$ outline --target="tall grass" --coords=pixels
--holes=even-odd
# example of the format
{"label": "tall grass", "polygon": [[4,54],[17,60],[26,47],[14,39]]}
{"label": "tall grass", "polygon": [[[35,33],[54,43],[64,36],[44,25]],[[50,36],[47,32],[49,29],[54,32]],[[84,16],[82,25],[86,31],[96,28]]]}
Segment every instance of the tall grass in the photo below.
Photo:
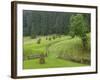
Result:
{"label": "tall grass", "polygon": [[51,46],[49,49],[50,54],[53,54],[59,58],[67,60],[69,60],[81,63],[90,64],[90,40],[88,36],[88,40],[87,43],[88,41],[87,46],[88,44],[87,48],[89,49],[84,49],[82,45],[81,39],[78,37],[76,37],[71,39],[67,40],[69,39],[60,42]]}

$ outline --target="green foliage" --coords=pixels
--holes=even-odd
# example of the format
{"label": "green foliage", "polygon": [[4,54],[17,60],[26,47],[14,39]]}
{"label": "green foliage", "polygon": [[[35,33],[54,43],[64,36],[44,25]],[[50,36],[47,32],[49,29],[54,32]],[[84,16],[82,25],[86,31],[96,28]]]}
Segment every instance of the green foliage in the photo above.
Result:
{"label": "green foliage", "polygon": [[[85,13],[79,14],[75,13],[59,12],[54,12],[40,11],[36,11],[24,10],[23,13],[23,26],[24,44],[23,54],[24,58],[24,63],[23,65],[24,69],[44,68],[59,67],[67,67],[80,66],[84,66],[89,65],[90,61],[90,34],[87,35],[87,31],[89,34],[90,30],[90,14]],[[33,59],[29,60],[26,58],[29,56],[35,54],[33,55],[37,54],[42,55],[47,54],[46,58],[37,59]],[[82,48],[82,45],[87,48],[84,49]],[[40,60],[40,63],[44,63],[46,64],[39,64],[39,62]],[[28,37],[26,39],[26,36],[30,36]],[[70,36],[68,34],[69,32]],[[71,35],[72,37],[72,38],[70,37]],[[88,62],[87,64],[85,63]],[[82,54],[83,53],[85,54]]]}
{"label": "green foliage", "polygon": [[36,38],[36,35],[32,34],[31,33],[31,38],[34,39]]}
{"label": "green foliage", "polygon": [[71,13],[54,12],[42,11],[36,11],[28,10],[24,10],[23,13],[23,25],[24,23],[23,28],[23,32],[25,37],[26,35],[28,36],[32,36],[32,34],[37,35],[35,36],[40,35],[44,35],[59,34],[64,34],[66,33],[67,35],[69,28],[68,30],[69,21],[71,14]]}
{"label": "green foliage", "polygon": [[52,39],[56,39],[56,36],[54,35],[53,34]]}
{"label": "green foliage", "polygon": [[87,48],[87,37],[85,33],[82,37],[83,48],[87,49],[85,48]]}
{"label": "green foliage", "polygon": [[75,35],[73,31],[70,31],[69,34],[73,39]]}
{"label": "green foliage", "polygon": [[50,38],[49,36],[49,40],[52,40],[51,36]]}
{"label": "green foliage", "polygon": [[39,59],[40,64],[45,64],[45,59],[44,54],[40,54],[40,61]]}
{"label": "green foliage", "polygon": [[70,34],[73,38],[75,35],[80,37],[82,41],[84,49],[85,48],[86,48],[87,41],[87,37],[86,34],[88,30],[88,28],[86,20],[84,16],[82,15],[84,14],[75,14],[77,15],[72,15],[70,19]]}
{"label": "green foliage", "polygon": [[87,28],[85,20],[83,15],[81,14],[75,14],[77,15],[72,15],[70,19],[70,29],[71,33],[75,34],[73,35],[77,35],[81,37],[82,37],[84,33],[85,34],[87,32]]}
{"label": "green foliage", "polygon": [[37,41],[37,44],[40,44],[41,43],[41,39],[40,37]]}

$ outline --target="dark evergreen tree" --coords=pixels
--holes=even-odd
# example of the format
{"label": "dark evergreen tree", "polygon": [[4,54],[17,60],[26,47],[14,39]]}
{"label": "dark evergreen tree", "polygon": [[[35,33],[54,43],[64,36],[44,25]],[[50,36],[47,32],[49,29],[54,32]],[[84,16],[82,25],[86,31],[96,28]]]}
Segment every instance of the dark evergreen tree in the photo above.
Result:
{"label": "dark evergreen tree", "polygon": [[[26,36],[30,36],[31,38],[35,38],[40,35],[44,35],[42,36],[54,34],[61,35],[68,35],[70,30],[69,31],[70,27],[70,19],[72,15],[77,15],[77,13],[64,12],[60,12],[44,11],[36,11],[28,10],[24,10],[23,13],[23,35]],[[86,14],[84,12],[84,14],[82,13],[86,22],[86,23],[88,27],[88,31],[87,32],[91,31],[90,30],[90,14]],[[73,32],[71,32],[69,33],[73,34]]]}

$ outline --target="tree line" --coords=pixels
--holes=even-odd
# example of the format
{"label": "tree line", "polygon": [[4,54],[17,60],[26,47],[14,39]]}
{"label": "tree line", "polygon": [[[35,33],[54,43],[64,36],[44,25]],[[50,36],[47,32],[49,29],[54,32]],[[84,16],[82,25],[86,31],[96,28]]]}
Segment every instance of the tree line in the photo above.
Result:
{"label": "tree line", "polygon": [[[72,25],[78,26],[74,24],[73,21],[74,19],[71,18],[73,17],[78,14],[80,14],[78,13],[64,12],[60,12],[44,11],[37,11],[27,10],[23,10],[23,35],[26,36],[30,36],[31,38],[35,38],[36,36],[43,35],[45,36],[46,35],[56,34],[61,35],[68,35],[69,33],[73,33],[74,31],[73,32],[73,27]],[[80,13],[84,17],[83,24],[86,24],[87,30],[85,31],[90,32],[90,14],[84,13]],[[82,28],[80,25],[80,29]],[[78,20],[77,18],[76,23]],[[72,27],[72,31],[71,29]]]}

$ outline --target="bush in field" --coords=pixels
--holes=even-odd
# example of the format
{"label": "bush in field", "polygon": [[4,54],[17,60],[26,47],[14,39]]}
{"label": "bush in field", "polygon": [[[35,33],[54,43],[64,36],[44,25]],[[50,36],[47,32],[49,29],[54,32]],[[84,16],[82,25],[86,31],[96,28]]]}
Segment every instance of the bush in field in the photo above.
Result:
{"label": "bush in field", "polygon": [[36,38],[36,35],[32,34],[31,37],[32,39]]}
{"label": "bush in field", "polygon": [[41,64],[45,64],[45,55],[44,54],[40,54],[40,58],[39,63]]}
{"label": "bush in field", "polygon": [[40,37],[37,41],[37,44],[40,44],[41,43],[41,39]]}
{"label": "bush in field", "polygon": [[52,39],[56,39],[56,38],[55,34],[53,37],[52,35]]}
{"label": "bush in field", "polygon": [[49,37],[49,40],[51,40],[51,37]]}
{"label": "bush in field", "polygon": [[46,37],[46,40],[48,40],[48,37]]}

